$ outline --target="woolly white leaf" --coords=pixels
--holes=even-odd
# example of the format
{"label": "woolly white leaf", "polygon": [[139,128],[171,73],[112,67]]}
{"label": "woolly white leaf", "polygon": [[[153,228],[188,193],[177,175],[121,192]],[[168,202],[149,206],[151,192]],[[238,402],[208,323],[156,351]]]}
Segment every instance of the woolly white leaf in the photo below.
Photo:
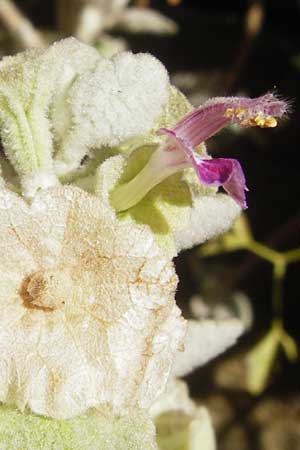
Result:
{"label": "woolly white leaf", "polygon": [[203,407],[198,407],[189,397],[186,383],[175,379],[169,386],[168,390],[156,403],[151,410],[155,420],[157,431],[157,441],[161,450],[176,450],[180,448],[188,450],[216,450],[216,444],[215,436],[210,417],[208,411]]}
{"label": "woolly white leaf", "polygon": [[68,103],[69,88],[73,85],[75,79],[94,67],[98,61],[102,59],[98,51],[94,48],[86,45],[73,38],[68,38],[55,43],[47,50],[52,62],[57,68],[57,73],[53,98],[51,105],[50,113],[53,133],[58,148],[69,127],[72,126]]}
{"label": "woolly white leaf", "polygon": [[196,321],[192,320],[188,322],[188,329],[185,340],[185,348],[184,352],[178,354],[175,360],[173,368],[173,376],[184,376],[191,372],[196,368],[203,365],[233,345],[244,330],[240,321],[235,319],[229,319],[222,321],[216,321],[210,320]]}
{"label": "woolly white leaf", "polygon": [[58,156],[60,160],[57,166],[58,170],[62,173],[77,166],[89,148],[99,148],[103,146],[115,146],[127,139],[149,131],[153,125],[155,119],[159,114],[163,104],[168,100],[168,75],[163,65],[151,55],[145,54],[134,55],[128,52],[124,52],[112,58],[112,60],[103,59],[99,61],[95,69],[82,76],[75,82],[69,93],[70,113],[72,120],[72,127],[66,135]]}
{"label": "woolly white leaf", "polygon": [[31,175],[40,172],[44,174],[41,184],[45,186],[52,185],[56,183],[52,167],[52,144],[49,121],[46,115],[46,111],[50,101],[55,77],[55,70],[50,66],[45,52],[34,50],[30,50],[15,56],[3,58],[0,64],[0,122],[2,143],[6,154],[19,174],[26,193],[31,194],[32,186],[28,185]]}
{"label": "woolly white leaf", "polygon": [[152,417],[156,417],[169,411],[179,411],[185,414],[190,415],[194,414],[195,410],[195,404],[189,396],[188,386],[183,380],[172,378],[168,383],[165,391],[156,401],[150,408],[150,413]]}
{"label": "woolly white leaf", "polygon": [[[117,221],[104,198],[103,202],[75,187],[60,187],[37,194],[30,207],[18,196],[2,189],[0,193],[0,232],[2,237],[0,244],[0,401],[23,408],[27,405],[36,413],[57,418],[68,418],[84,412],[89,408],[107,406],[115,414],[137,407],[148,408],[165,388],[173,359],[182,342],[185,331],[185,324],[174,301],[174,296],[177,280],[172,264],[161,253],[147,228]],[[105,179],[100,186],[105,189]]]}
{"label": "woolly white leaf", "polygon": [[45,50],[32,50],[24,52],[12,57],[5,57],[0,64],[0,115],[1,137],[5,152],[20,177],[24,193],[28,196],[33,196],[38,189],[52,186],[58,183],[54,173],[52,160],[53,148],[52,135],[50,130],[52,125],[49,119],[49,108],[53,101],[53,117],[54,125],[53,129],[58,139],[65,131],[65,124],[69,125],[65,103],[65,91],[72,81],[100,57],[97,51],[84,45],[73,39],[67,39],[57,43]]}
{"label": "woolly white leaf", "polygon": [[190,210],[190,217],[183,228],[176,228],[174,231],[176,245],[178,252],[182,250],[190,248],[227,231],[240,213],[240,208],[235,201],[225,194],[214,194],[210,195],[193,196],[193,205]]}

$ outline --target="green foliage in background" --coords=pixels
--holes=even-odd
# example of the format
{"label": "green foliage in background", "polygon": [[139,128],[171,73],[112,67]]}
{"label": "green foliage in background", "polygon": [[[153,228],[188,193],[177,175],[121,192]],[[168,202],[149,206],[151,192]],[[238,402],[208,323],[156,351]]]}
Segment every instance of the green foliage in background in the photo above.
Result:
{"label": "green foliage in background", "polygon": [[237,220],[233,228],[228,232],[222,236],[200,247],[197,254],[201,257],[205,257],[219,255],[223,253],[241,250],[247,250],[273,265],[272,297],[273,317],[271,327],[268,332],[264,335],[249,353],[246,358],[247,364],[247,388],[250,393],[255,394],[260,394],[267,387],[268,380],[279,350],[282,349],[289,361],[294,362],[298,357],[298,351],[297,344],[293,338],[284,331],[282,312],[283,306],[283,285],[287,270],[290,264],[300,261],[300,249],[294,249],[282,252],[277,251],[255,240],[251,231],[250,225],[244,213]]}

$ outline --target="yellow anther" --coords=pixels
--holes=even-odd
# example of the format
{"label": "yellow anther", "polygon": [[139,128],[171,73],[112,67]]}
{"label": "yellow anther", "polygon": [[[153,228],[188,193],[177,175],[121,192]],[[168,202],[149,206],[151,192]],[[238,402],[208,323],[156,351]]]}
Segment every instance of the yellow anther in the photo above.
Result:
{"label": "yellow anther", "polygon": [[234,117],[234,109],[232,108],[227,108],[225,112],[225,117],[230,118]]}
{"label": "yellow anther", "polygon": [[267,119],[262,115],[258,115],[253,119],[255,124],[259,127],[264,127],[266,123]]}
{"label": "yellow anther", "polygon": [[244,108],[238,107],[240,108],[236,108],[235,113],[236,117],[240,119],[244,118],[242,117],[245,116],[246,110]]}
{"label": "yellow anther", "polygon": [[268,128],[273,128],[277,126],[277,121],[274,117],[270,117],[265,120],[265,124],[264,126]]}
{"label": "yellow anther", "polygon": [[245,127],[253,127],[257,126],[256,122],[252,118],[250,119],[244,119],[240,124],[240,126]]}
{"label": "yellow anther", "polygon": [[273,128],[277,126],[277,121],[274,117],[266,116],[262,113],[260,113],[253,117],[249,117],[247,113],[246,109],[240,107],[235,109],[233,108],[227,108],[225,112],[225,117],[232,118],[236,117],[241,121],[240,124],[243,127],[255,127],[257,126],[263,128]]}

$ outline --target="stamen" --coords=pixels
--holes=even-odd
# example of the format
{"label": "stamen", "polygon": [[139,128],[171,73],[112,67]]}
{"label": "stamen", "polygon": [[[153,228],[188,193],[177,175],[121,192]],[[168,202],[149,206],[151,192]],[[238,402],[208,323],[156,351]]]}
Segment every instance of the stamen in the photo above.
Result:
{"label": "stamen", "polygon": [[274,117],[270,117],[266,119],[265,126],[267,128],[273,128],[277,126],[277,121]]}
{"label": "stamen", "polygon": [[267,117],[261,114],[260,114],[252,118],[246,119],[241,122],[240,126],[247,128],[245,127],[255,127],[257,126],[261,128],[273,128],[277,126],[277,120],[273,117]]}
{"label": "stamen", "polygon": [[266,118],[261,114],[258,115],[253,119],[255,124],[259,127],[264,127],[266,123]]}
{"label": "stamen", "polygon": [[237,108],[227,108],[224,115],[227,118],[232,120],[236,119],[242,127],[255,127],[257,126],[261,128],[273,128],[277,126],[277,122],[276,118],[265,114],[262,112],[257,113],[253,117],[245,108],[239,107]]}
{"label": "stamen", "polygon": [[235,116],[239,119],[243,119],[247,114],[247,112],[245,108],[244,108],[238,107],[240,108],[236,108],[235,112]]}
{"label": "stamen", "polygon": [[226,118],[230,118],[230,119],[234,117],[235,113],[235,112],[234,108],[227,108],[224,115],[225,115]]}

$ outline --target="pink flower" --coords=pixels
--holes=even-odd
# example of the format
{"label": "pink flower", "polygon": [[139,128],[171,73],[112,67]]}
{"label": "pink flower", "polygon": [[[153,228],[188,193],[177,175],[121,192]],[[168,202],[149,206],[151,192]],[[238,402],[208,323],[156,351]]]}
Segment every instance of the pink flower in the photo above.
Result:
{"label": "pink flower", "polygon": [[287,111],[287,103],[276,98],[272,93],[253,99],[242,97],[220,97],[209,100],[200,107],[178,121],[173,128],[162,128],[158,130],[157,134],[166,136],[166,141],[154,152],[146,165],[138,175],[128,183],[123,185],[116,189],[112,196],[112,202],[117,211],[122,211],[135,205],[156,185],[172,174],[188,167],[194,168],[201,183],[213,186],[222,186],[227,193],[243,208],[247,207],[245,194],[247,190],[245,178],[241,165],[236,159],[224,158],[210,158],[201,156],[194,149],[200,144],[230,123],[235,123],[242,127],[251,127],[272,128],[277,126],[277,117],[282,117]]}
{"label": "pink flower", "polygon": [[271,93],[260,97],[252,99],[241,97],[216,98],[208,101],[202,106],[180,120],[172,129],[162,128],[157,133],[167,135],[167,142],[162,151],[173,152],[174,158],[173,164],[181,166],[185,162],[194,168],[201,182],[207,185],[222,186],[231,197],[243,208],[247,207],[245,195],[246,183],[243,171],[239,162],[235,159],[219,158],[212,159],[204,158],[194,151],[194,148],[230,123],[236,123],[243,127],[258,126],[264,128],[274,128],[277,124],[275,117],[281,117],[287,110],[286,103],[277,99]]}

